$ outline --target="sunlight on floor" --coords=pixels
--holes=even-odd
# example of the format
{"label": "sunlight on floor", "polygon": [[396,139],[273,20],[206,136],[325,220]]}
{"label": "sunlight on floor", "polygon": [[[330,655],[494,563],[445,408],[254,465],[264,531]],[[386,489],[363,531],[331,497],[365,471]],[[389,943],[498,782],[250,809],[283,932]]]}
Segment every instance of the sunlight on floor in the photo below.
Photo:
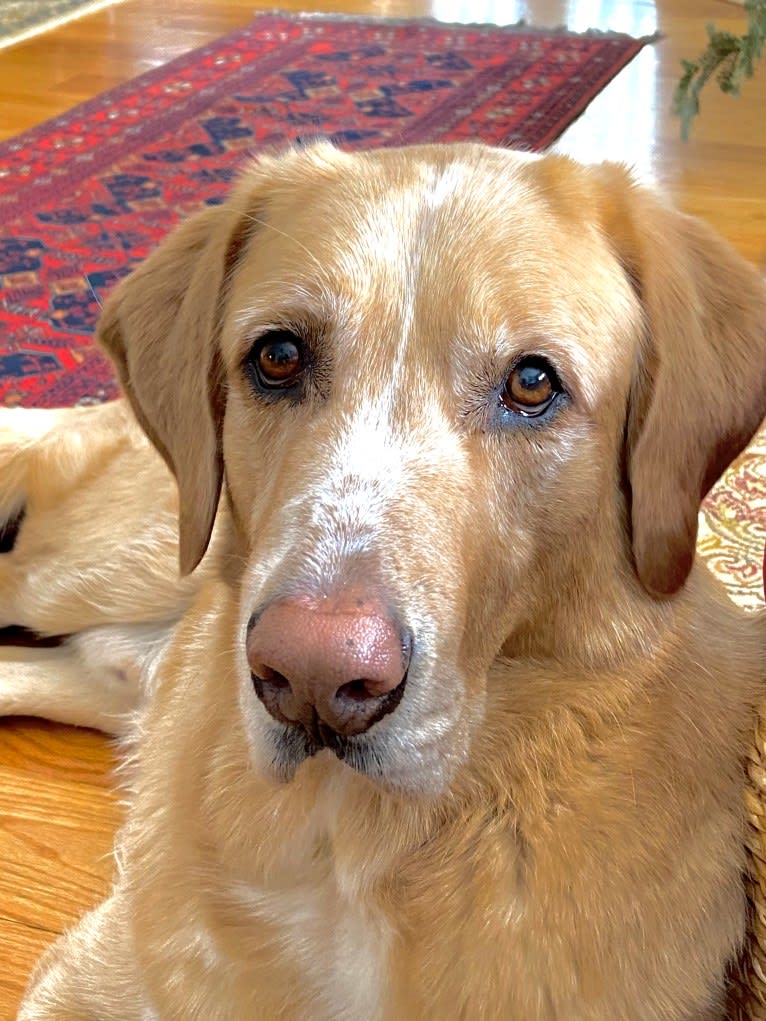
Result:
{"label": "sunlight on floor", "polygon": [[637,36],[652,34],[658,25],[655,3],[632,3],[628,0],[572,0],[568,4],[551,0],[432,0],[431,11],[434,17],[447,22],[514,24],[522,20],[532,25],[555,27],[562,24],[574,31],[580,32],[595,28],[628,33]]}

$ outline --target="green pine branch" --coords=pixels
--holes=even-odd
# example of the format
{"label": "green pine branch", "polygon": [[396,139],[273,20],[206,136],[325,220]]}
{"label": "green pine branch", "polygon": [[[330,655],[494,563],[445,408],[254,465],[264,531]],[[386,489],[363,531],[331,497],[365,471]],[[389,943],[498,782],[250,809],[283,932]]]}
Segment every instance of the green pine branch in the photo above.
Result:
{"label": "green pine branch", "polygon": [[684,140],[688,139],[692,122],[700,108],[699,96],[703,87],[714,75],[722,92],[738,95],[744,79],[752,77],[756,64],[761,57],[766,38],[766,0],[745,0],[744,8],[748,18],[748,29],[745,35],[738,36],[728,32],[718,31],[712,23],[707,26],[708,46],[696,61],[682,60],[683,73],[673,97],[673,110],[681,118],[681,133]]}

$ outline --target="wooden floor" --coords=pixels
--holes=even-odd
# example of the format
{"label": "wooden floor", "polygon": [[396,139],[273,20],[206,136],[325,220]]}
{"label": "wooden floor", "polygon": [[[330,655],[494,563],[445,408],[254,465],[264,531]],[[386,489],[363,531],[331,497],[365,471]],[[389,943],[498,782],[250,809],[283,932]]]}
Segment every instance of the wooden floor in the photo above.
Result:
{"label": "wooden floor", "polygon": [[[536,26],[566,24],[578,30],[596,27],[645,34],[659,28],[665,38],[646,50],[600,95],[581,119],[567,132],[558,148],[584,159],[612,158],[632,163],[645,178],[657,181],[686,210],[706,217],[749,258],[766,265],[766,66],[738,101],[709,91],[691,143],[683,147],[668,107],[681,56],[694,56],[704,41],[704,25],[712,19],[735,31],[742,25],[742,10],[721,0],[660,0],[657,9],[651,2],[572,0],[428,0],[281,0],[280,7],[304,10],[332,10],[386,16],[432,15],[447,20],[511,22],[523,17]],[[96,734],[19,719],[0,721],[0,1021],[13,1019],[26,976],[42,948],[106,889],[111,867],[108,854],[120,813],[110,790],[111,753],[105,740]],[[0,138],[7,137],[246,22],[254,8],[275,6],[274,0],[127,0],[0,53]]]}

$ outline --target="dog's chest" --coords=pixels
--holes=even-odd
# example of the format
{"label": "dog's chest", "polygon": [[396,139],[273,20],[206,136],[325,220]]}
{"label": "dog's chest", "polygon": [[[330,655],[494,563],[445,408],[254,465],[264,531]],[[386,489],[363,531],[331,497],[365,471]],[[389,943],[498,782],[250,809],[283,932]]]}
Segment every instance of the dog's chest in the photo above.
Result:
{"label": "dog's chest", "polygon": [[387,953],[387,938],[363,905],[350,900],[332,879],[317,887],[297,886],[290,891],[250,890],[249,900],[256,915],[274,929],[280,949],[300,973],[310,1004],[304,1021],[358,1021],[361,1017],[373,1021],[380,1017],[381,1004],[384,1000],[383,975]]}
{"label": "dog's chest", "polygon": [[[297,972],[306,1009],[299,1016],[302,1021],[377,1021],[382,1017],[387,995],[386,982],[390,937],[389,925],[375,909],[368,879],[341,865],[333,852],[332,807],[324,805],[308,821],[301,841],[285,850],[285,859],[267,883],[239,883],[230,891],[255,924],[265,925],[270,951],[287,964],[291,976]],[[294,989],[286,990],[288,1000],[294,1000]]]}

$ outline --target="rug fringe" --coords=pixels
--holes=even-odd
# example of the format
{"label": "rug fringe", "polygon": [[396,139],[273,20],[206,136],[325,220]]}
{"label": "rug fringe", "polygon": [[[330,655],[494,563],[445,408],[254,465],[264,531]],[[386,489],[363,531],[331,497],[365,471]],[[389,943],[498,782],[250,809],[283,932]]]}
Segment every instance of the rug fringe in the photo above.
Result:
{"label": "rug fringe", "polygon": [[37,24],[23,29],[18,32],[5,36],[0,36],[0,51],[73,21],[120,2],[120,0],[94,0],[64,14],[41,21]]}
{"label": "rug fringe", "polygon": [[513,23],[503,24],[484,22],[449,22],[430,16],[392,18],[388,16],[347,14],[341,12],[291,11],[281,8],[271,8],[257,11],[254,20],[262,16],[285,17],[317,21],[321,21],[376,24],[383,26],[410,26],[425,25],[447,29],[457,29],[493,32],[505,32],[509,34],[532,33],[546,34],[551,33],[568,36],[631,39],[643,45],[652,44],[663,39],[665,35],[658,30],[643,36],[634,36],[629,33],[594,28],[583,31],[572,30],[565,25],[551,26],[531,25],[523,19]]}

